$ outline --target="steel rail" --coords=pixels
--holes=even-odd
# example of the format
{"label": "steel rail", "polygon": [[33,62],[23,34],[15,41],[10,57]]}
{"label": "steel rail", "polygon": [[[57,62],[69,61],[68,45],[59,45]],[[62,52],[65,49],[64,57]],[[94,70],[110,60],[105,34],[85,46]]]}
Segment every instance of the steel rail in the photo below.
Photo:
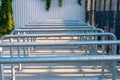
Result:
{"label": "steel rail", "polygon": [[28,26],[23,26],[22,29],[68,29],[81,28],[96,28],[93,26],[31,26],[33,25],[30,26],[26,25]]}
{"label": "steel rail", "polygon": [[87,28],[83,29],[17,29],[13,31],[16,32],[59,32],[57,31],[61,32],[65,31],[63,32],[70,31],[94,31],[105,32],[103,30],[99,28],[95,28],[94,30],[94,28],[90,29],[85,29]]}
{"label": "steel rail", "polygon": [[75,41],[61,42],[50,42],[52,43],[46,42],[13,42],[15,43],[8,42],[4,43],[0,43],[0,47],[17,47],[30,46],[58,46],[71,45],[115,45],[120,44],[120,40],[108,40],[94,41],[81,41],[77,40],[79,41]]}
{"label": "steel rail", "polygon": [[[31,24],[34,23],[84,23],[84,22],[77,20],[33,20],[35,21],[31,22]],[[86,22],[86,24],[87,24],[87,23]]]}
{"label": "steel rail", "polygon": [[24,63],[45,63],[60,62],[76,62],[77,61],[82,62],[86,61],[90,62],[93,61],[91,62],[102,61],[120,61],[120,55],[89,55],[85,56],[77,55],[66,55],[62,56],[58,55],[60,56],[56,56],[50,55],[52,56],[45,56],[31,57],[1,57],[0,59],[0,63],[3,64],[9,64]]}
{"label": "steel rail", "polygon": [[[28,27],[30,28],[26,27],[20,29],[16,29],[11,32],[11,34],[14,34],[16,31],[19,32],[17,31],[21,32],[19,31],[24,32],[20,30],[24,30],[28,32],[28,29],[30,32],[31,29],[37,31],[42,30],[40,29],[45,30],[45,29],[48,30],[46,29],[54,30],[52,29],[56,30],[54,29],[58,30],[56,29],[61,30],[74,30],[78,29],[79,30],[86,29],[90,29],[94,28],[95,30],[95,27],[90,27],[92,26],[88,27],[90,26],[79,27],[75,27],[71,26],[67,27],[59,26],[58,27],[54,26],[50,27],[51,26],[47,27],[49,26],[40,27],[32,26],[33,27]],[[33,30],[32,32],[34,32]]]}
{"label": "steel rail", "polygon": [[28,24],[42,24],[40,23],[44,24],[42,23],[46,24],[50,24],[48,23],[53,24],[86,24],[88,23],[80,22],[81,21],[77,21],[71,20],[73,21],[69,20],[61,21],[55,21],[48,20],[44,21],[35,21],[31,23]]}
{"label": "steel rail", "polygon": [[26,24],[30,26],[30,25],[35,26],[88,26],[88,24],[84,23],[33,23],[31,24]]}
{"label": "steel rail", "polygon": [[99,33],[61,33],[57,34],[59,33],[53,34],[54,33],[46,34],[21,34],[11,35],[7,35],[3,36],[3,39],[10,38],[21,38],[34,37],[70,37],[79,36],[77,37],[82,36],[112,36],[112,37],[115,41],[117,39],[115,35],[113,33],[107,32],[103,32]]}
{"label": "steel rail", "polygon": [[38,24],[42,24],[40,23],[44,24],[42,23],[46,24],[50,24],[48,23],[53,24],[88,24],[83,22],[77,21],[69,21],[71,20],[67,21],[68,20],[64,21],[55,21],[48,20],[44,21],[35,21],[31,23],[28,24],[35,24],[33,23]]}

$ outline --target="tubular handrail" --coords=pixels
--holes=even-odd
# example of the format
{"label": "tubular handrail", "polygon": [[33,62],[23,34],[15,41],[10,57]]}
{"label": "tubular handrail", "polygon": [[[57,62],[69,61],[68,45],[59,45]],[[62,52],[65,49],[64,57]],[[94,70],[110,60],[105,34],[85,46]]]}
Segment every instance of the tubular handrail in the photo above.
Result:
{"label": "tubular handrail", "polygon": [[55,21],[57,20],[53,21],[54,20],[50,21],[52,20],[48,20],[44,21],[35,21],[28,24],[38,24],[45,23],[43,24],[47,23],[46,24],[52,23],[50,24],[57,24],[55,23],[60,24],[88,24],[80,21],[74,21],[76,20],[72,21],[74,20],[70,21],[71,20],[67,21],[69,20],[61,21]]}
{"label": "tubular handrail", "polygon": [[41,22],[41,20],[39,21],[37,20],[36,22],[36,20],[32,22],[28,24],[27,24],[21,28],[23,28],[29,26],[37,26],[41,27],[39,26],[44,27],[42,26],[47,27],[45,26],[53,27],[58,26],[56,28],[60,26],[62,26],[66,27],[67,25],[67,27],[71,26],[74,27],[74,25],[79,26],[79,25],[82,26],[91,26],[89,24],[76,20],[56,20],[58,21],[54,20],[55,21],[51,20],[53,21],[49,20],[45,20],[47,21],[42,20]]}
{"label": "tubular handrail", "polygon": [[46,34],[21,34],[11,35],[7,35],[3,36],[3,39],[10,38],[21,38],[34,37],[68,37],[79,36],[77,37],[82,36],[111,36],[115,41],[117,39],[115,35],[113,33],[107,32],[102,32],[100,33],[61,33],[57,34],[59,33],[53,34],[54,33]]}
{"label": "tubular handrail", "polygon": [[50,27],[46,26],[43,27],[25,27],[21,29],[17,29],[13,30],[11,33],[12,35],[15,31],[16,33],[16,30],[18,31],[25,30],[25,31],[29,29],[29,30],[32,29],[33,30],[34,28],[35,31],[38,30],[44,29],[42,30],[47,29],[51,29],[49,30],[53,29],[57,29],[61,30],[59,29],[66,30],[70,30],[68,29],[72,30],[73,28],[73,30],[78,29],[91,29],[96,27],[90,26],[86,26],[78,27],[80,26],[76,27],[70,26],[67,28],[68,27],[58,26],[59,27],[54,26]]}
{"label": "tubular handrail", "polygon": [[77,30],[77,31],[80,30],[99,30],[101,28],[93,28],[89,27],[91,28],[79,28],[67,29],[17,29],[14,31],[30,31],[28,30],[33,31],[31,30],[35,31],[33,30],[38,31],[49,31],[53,30],[54,32],[54,30],[59,31],[67,31],[71,30],[69,31],[74,30],[72,31]]}
{"label": "tubular handrail", "polygon": [[[54,26],[43,26],[45,27],[41,26],[37,26],[36,28],[36,26],[32,27],[34,26],[30,27],[25,27],[25,25],[22,29],[26,29],[24,30],[29,29],[36,29],[34,30],[39,29],[37,30],[42,29],[72,29],[70,30],[75,29],[80,29],[84,28],[82,29],[87,28],[97,28],[93,26],[88,25],[90,26],[56,26],[58,27]],[[19,29],[18,29],[14,30],[10,33],[13,34],[15,32],[17,31],[16,30],[17,30],[21,30]]]}
{"label": "tubular handrail", "polygon": [[[83,21],[79,21],[79,20],[39,20],[39,19],[33,21],[31,23],[28,24],[33,24],[33,23],[36,23],[37,24],[37,23],[46,23],[47,24],[47,23],[84,23],[85,24]],[[88,24],[86,23],[86,24]]]}
{"label": "tubular handrail", "polygon": [[28,24],[26,25],[39,26],[88,26],[88,24],[82,23],[31,23],[33,24]]}
{"label": "tubular handrail", "polygon": [[46,29],[44,28],[49,29],[55,29],[68,28],[68,29],[71,28],[96,28],[93,26],[46,26],[42,27],[44,26],[40,26],[28,25],[30,26],[27,25],[25,26],[23,26],[22,29],[37,29],[35,28],[40,29]]}
{"label": "tubular handrail", "polygon": [[58,46],[71,45],[105,45],[103,44],[108,45],[115,45],[120,44],[120,40],[109,40],[95,41],[81,41],[77,40],[79,41],[75,41],[61,42],[51,42],[53,43],[45,42],[13,42],[15,43],[8,42],[4,43],[0,43],[0,47],[18,47],[31,46]]}
{"label": "tubular handrail", "polygon": [[55,56],[51,55],[49,56],[44,56],[30,57],[1,57],[0,59],[0,63],[3,64],[10,64],[25,63],[46,63],[61,62],[73,62],[80,61],[78,62],[87,61],[95,62],[98,61],[120,61],[120,55],[86,55],[88,56],[84,55],[83,56],[79,55],[66,55],[62,56],[64,55],[60,56],[59,54],[59,56],[53,55]]}
{"label": "tubular handrail", "polygon": [[104,32],[102,29],[98,28],[94,29],[94,28],[90,29],[17,29],[13,32],[46,32],[44,31],[48,32],[52,32],[65,31],[95,31]]}

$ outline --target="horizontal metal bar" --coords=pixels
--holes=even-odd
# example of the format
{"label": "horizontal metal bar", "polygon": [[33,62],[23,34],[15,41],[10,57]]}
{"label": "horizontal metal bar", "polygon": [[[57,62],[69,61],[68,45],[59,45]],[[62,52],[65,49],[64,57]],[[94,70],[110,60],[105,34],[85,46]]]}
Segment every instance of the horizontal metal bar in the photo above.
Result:
{"label": "horizontal metal bar", "polygon": [[57,31],[55,32],[62,31],[98,31],[103,32],[103,30],[99,28],[95,28],[94,30],[94,28],[90,29],[88,29],[84,28],[86,29],[16,29],[15,32],[46,32],[44,31],[49,32],[50,31],[51,32],[55,31],[53,32]]}
{"label": "horizontal metal bar", "polygon": [[0,43],[0,47],[18,47],[31,46],[59,46],[70,45],[74,46],[72,45],[115,45],[120,44],[120,40],[109,40],[95,41],[91,40],[93,41],[82,41],[76,40],[78,41],[73,41],[59,42],[50,42],[52,43],[46,42],[21,42],[9,43],[11,42],[4,43]]}
{"label": "horizontal metal bar", "polygon": [[69,20],[68,22],[68,20],[64,21],[55,21],[57,20],[53,21],[49,20],[50,21],[47,20],[45,21],[36,21],[32,23],[28,23],[31,24],[50,24],[48,23],[53,24],[86,24],[86,23],[78,21],[73,21]]}
{"label": "horizontal metal bar", "polygon": [[35,22],[42,23],[49,23],[47,22],[52,23],[75,23],[73,22],[78,23],[84,23],[84,22],[77,20],[59,20],[61,19],[57,20],[40,20],[42,19],[38,20],[40,19],[34,21],[31,23],[37,23]]}
{"label": "horizontal metal bar", "polygon": [[30,25],[32,26],[27,25],[25,26],[23,26],[22,29],[30,29],[30,28],[34,29],[38,28],[39,29],[59,29],[63,28],[67,29],[80,28],[96,28],[93,26],[43,26],[45,27],[41,26],[36,26]]}
{"label": "horizontal metal bar", "polygon": [[35,21],[32,23],[30,24],[39,24],[43,23],[50,24],[48,23],[55,24],[57,23],[58,24],[72,24],[70,23],[74,24],[78,23],[76,24],[86,24],[86,23],[75,20],[50,20],[42,21],[44,20],[40,21]]}
{"label": "horizontal metal bar", "polygon": [[120,55],[89,55],[85,56],[87,55],[82,56],[76,55],[69,55],[59,56],[61,55],[57,56],[52,55],[50,56],[45,56],[31,57],[1,57],[0,60],[0,64],[11,64],[16,63],[14,64],[19,63],[46,63],[61,62],[73,62],[71,61],[76,62],[77,61],[81,62],[86,61],[90,62],[90,61],[94,62],[99,61],[120,61]]}
{"label": "horizontal metal bar", "polygon": [[104,32],[102,33],[61,33],[57,34],[59,33],[52,34],[54,33],[46,34],[24,34],[20,35],[22,34],[16,35],[6,35],[2,38],[20,38],[33,37],[64,37],[68,36],[66,37],[80,36],[110,36],[115,39],[116,39],[116,36],[112,33],[108,32]]}
{"label": "horizontal metal bar", "polygon": [[44,23],[38,23],[26,24],[30,26],[30,25],[35,26],[86,26],[84,25],[88,26],[88,24],[84,23],[63,23],[65,22],[61,23],[60,22],[58,23],[49,23],[51,22],[47,23],[48,22]]}

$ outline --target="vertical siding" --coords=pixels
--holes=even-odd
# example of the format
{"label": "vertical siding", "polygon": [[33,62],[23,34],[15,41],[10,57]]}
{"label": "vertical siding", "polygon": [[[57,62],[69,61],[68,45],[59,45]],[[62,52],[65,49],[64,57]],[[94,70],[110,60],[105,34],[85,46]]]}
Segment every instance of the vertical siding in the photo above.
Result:
{"label": "vertical siding", "polygon": [[13,0],[13,14],[15,26],[15,29],[19,28],[25,25],[26,24],[30,23],[34,21],[41,20],[47,20],[51,19],[49,20],[58,19],[64,20],[68,19],[77,20],[84,21],[84,8],[85,0],[82,0],[82,6],[79,6],[77,2],[77,0],[63,0],[63,4],[62,7],[58,7],[58,3],[57,5],[58,2],[56,0],[52,0],[51,7],[49,11],[46,11],[45,8],[45,3],[46,5],[45,1],[41,0]]}
{"label": "vertical siding", "polygon": [[37,14],[36,10],[37,0],[13,0],[13,14],[15,26],[15,28],[19,28],[24,25],[36,19],[37,17],[36,12]]}

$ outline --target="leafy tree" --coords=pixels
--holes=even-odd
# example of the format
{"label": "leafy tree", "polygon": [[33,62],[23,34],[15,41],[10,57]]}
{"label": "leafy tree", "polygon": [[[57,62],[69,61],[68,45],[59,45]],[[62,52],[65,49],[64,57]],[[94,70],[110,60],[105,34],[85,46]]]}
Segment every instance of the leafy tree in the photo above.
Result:
{"label": "leafy tree", "polygon": [[1,4],[2,3],[0,7],[0,36],[7,34],[9,34],[14,28],[13,22],[12,11],[12,0],[1,0]]}

